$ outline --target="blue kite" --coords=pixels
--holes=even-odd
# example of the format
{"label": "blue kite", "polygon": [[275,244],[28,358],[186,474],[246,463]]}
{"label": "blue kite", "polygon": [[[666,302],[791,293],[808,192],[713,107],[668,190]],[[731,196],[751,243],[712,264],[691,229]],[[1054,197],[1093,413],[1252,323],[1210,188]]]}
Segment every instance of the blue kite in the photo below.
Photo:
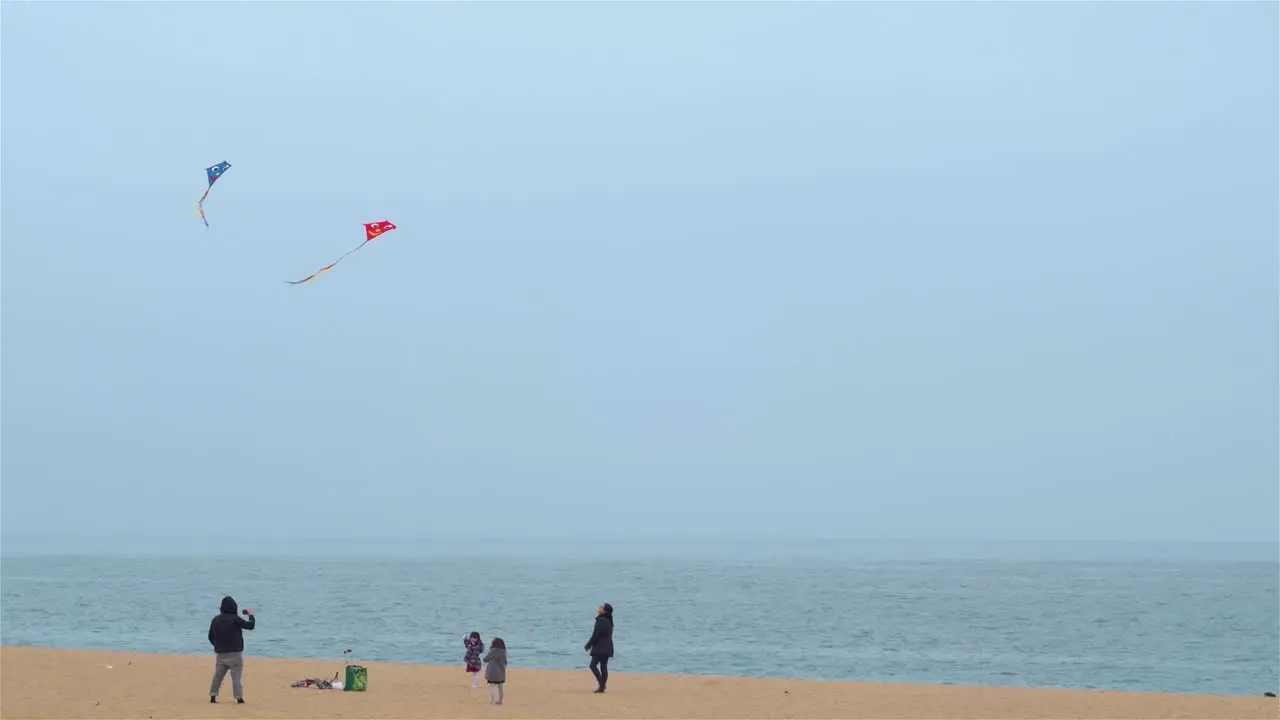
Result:
{"label": "blue kite", "polygon": [[209,227],[203,208],[203,204],[214,184],[232,165],[224,161],[206,169],[208,186],[198,202],[198,215],[204,223],[206,227]]}

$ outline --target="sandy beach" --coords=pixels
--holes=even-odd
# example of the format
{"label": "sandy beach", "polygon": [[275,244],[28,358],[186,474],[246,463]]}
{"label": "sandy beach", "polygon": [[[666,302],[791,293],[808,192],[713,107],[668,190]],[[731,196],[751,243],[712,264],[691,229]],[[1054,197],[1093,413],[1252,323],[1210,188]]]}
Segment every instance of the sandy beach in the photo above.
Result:
{"label": "sandy beach", "polygon": [[505,705],[489,706],[485,687],[473,691],[462,668],[369,663],[369,690],[363,693],[294,689],[289,683],[306,677],[331,676],[344,665],[340,660],[276,660],[246,656],[246,706],[228,702],[231,679],[227,678],[219,705],[208,704],[207,693],[213,657],[159,655],[5,647],[0,650],[0,718],[484,718],[1072,718],[1211,718],[1256,719],[1280,717],[1280,706],[1274,698],[995,688],[901,685],[628,674],[622,666],[613,673],[608,694],[595,696],[590,673],[520,669],[517,654],[509,671]]}

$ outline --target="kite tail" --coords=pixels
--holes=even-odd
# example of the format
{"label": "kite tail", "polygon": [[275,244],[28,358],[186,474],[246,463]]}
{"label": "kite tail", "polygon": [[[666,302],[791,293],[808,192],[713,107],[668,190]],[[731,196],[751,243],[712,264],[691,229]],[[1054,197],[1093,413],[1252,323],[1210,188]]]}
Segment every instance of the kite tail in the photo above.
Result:
{"label": "kite tail", "polygon": [[207,219],[203,210],[203,203],[207,197],[213,185],[210,185],[202,195],[197,204],[197,215],[203,222],[207,229],[209,226]]}
{"label": "kite tail", "polygon": [[332,263],[322,268],[311,275],[298,281],[285,281],[286,283],[295,285],[307,283],[322,274],[330,270],[339,263],[342,259],[364,247],[371,240],[367,239],[359,245],[345,253]]}

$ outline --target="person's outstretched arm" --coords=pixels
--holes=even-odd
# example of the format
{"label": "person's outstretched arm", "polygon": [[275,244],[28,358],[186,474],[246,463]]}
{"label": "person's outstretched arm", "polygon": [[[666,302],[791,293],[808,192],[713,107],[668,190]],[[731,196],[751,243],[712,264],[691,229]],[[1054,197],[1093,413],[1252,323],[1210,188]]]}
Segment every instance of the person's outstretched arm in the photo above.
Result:
{"label": "person's outstretched arm", "polygon": [[238,624],[242,629],[249,630],[253,630],[256,625],[256,615],[251,611],[247,611],[247,615],[248,619],[246,620],[240,617],[236,618]]}

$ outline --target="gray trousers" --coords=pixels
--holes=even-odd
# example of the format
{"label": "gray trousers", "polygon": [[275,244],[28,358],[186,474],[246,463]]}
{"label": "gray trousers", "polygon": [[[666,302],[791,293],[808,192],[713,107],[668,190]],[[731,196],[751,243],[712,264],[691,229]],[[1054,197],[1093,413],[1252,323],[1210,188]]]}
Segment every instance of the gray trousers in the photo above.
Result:
{"label": "gray trousers", "polygon": [[230,670],[233,694],[236,699],[243,699],[242,677],[243,673],[243,658],[241,652],[232,652],[228,653],[217,653],[214,673],[210,689],[210,697],[217,697],[226,674]]}

